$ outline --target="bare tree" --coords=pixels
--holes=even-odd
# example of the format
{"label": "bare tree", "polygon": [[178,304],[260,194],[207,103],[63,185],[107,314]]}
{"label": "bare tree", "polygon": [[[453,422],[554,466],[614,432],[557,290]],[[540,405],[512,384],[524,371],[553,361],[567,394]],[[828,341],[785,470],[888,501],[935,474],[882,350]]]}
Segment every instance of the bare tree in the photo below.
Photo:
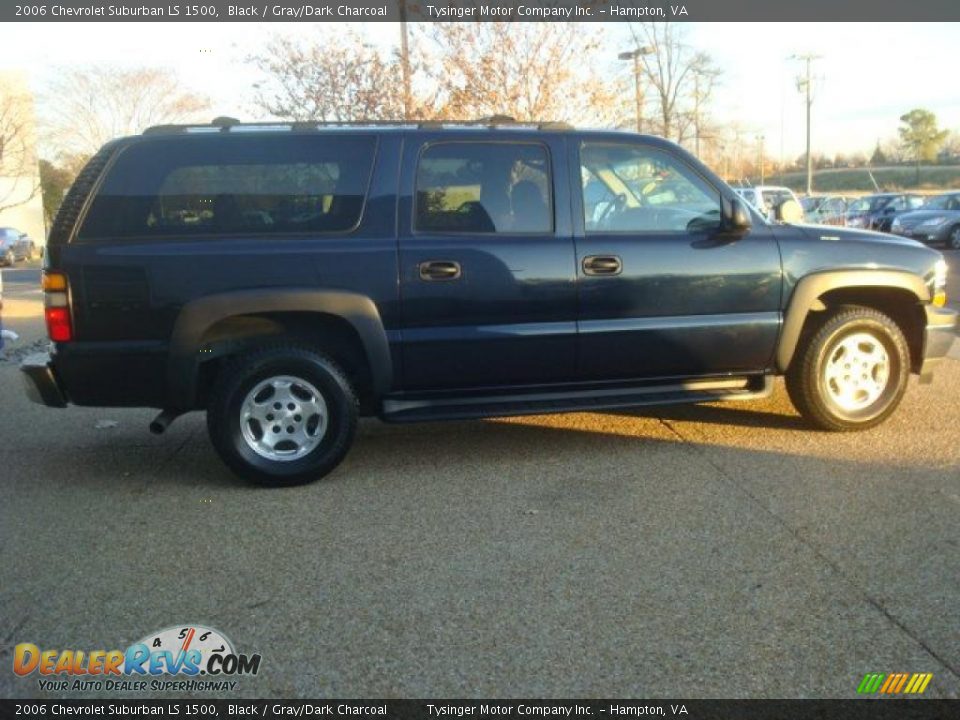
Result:
{"label": "bare tree", "polygon": [[124,69],[105,66],[94,66],[61,70],[58,79],[50,87],[43,103],[45,110],[43,120],[45,135],[55,154],[66,156],[89,156],[106,142],[116,137],[139,133],[151,125],[195,121],[210,107],[209,100],[186,89],[170,70],[147,67]]}
{"label": "bare tree", "polygon": [[248,61],[261,71],[263,78],[256,85],[255,106],[275,117],[300,121],[354,121],[396,119],[404,115],[403,71],[395,57],[383,55],[352,32],[333,31],[324,28],[322,41],[300,41],[280,36],[274,37],[263,52],[249,57]]}
{"label": "bare tree", "polygon": [[602,125],[614,124],[622,116],[630,98],[626,88],[606,82],[592,69],[599,64],[600,38],[595,31],[576,24],[556,23],[486,23],[436,23],[427,28],[427,50],[433,56],[424,65],[425,74],[439,90],[438,113],[446,119],[468,119],[503,114],[522,120],[563,120]]}
{"label": "bare tree", "polygon": [[39,189],[39,179],[32,118],[32,98],[28,95],[14,90],[4,84],[0,89],[0,211],[19,206],[31,201]]}
{"label": "bare tree", "polygon": [[696,136],[696,130],[703,122],[703,116],[712,91],[720,75],[720,71],[714,66],[709,54],[696,52],[685,42],[682,26],[668,22],[632,23],[630,29],[637,47],[651,48],[652,52],[641,55],[642,66],[647,86],[652,89],[657,112],[657,132],[664,137],[681,142],[691,136]]}

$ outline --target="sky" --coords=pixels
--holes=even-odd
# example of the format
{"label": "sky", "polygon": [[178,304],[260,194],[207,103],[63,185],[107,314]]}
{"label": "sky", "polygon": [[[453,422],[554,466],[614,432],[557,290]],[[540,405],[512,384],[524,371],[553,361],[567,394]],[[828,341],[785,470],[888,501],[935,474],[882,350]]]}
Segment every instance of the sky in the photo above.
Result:
{"label": "sky", "polygon": [[[896,136],[899,116],[918,106],[934,111],[942,128],[960,131],[960,84],[951,76],[960,23],[687,23],[687,43],[710,54],[724,73],[710,108],[713,119],[721,123],[738,122],[750,143],[763,134],[768,156],[790,160],[804,152],[804,104],[795,82],[802,65],[788,57],[812,52],[823,57],[814,63],[813,147],[815,153],[870,153],[877,141]],[[77,64],[145,65],[169,67],[177,72],[185,87],[208,96],[213,104],[210,116],[227,115],[251,120],[255,111],[251,99],[256,72],[242,60],[263,46],[269,34],[315,35],[337,30],[339,24],[320,26],[304,23],[24,23],[0,28],[3,50],[0,69],[24,69],[34,91],[41,91],[59,67]],[[615,54],[632,46],[626,26],[609,22],[601,30],[610,49],[610,72],[619,70]],[[386,48],[398,42],[399,26],[393,23],[355,24],[373,42]]]}

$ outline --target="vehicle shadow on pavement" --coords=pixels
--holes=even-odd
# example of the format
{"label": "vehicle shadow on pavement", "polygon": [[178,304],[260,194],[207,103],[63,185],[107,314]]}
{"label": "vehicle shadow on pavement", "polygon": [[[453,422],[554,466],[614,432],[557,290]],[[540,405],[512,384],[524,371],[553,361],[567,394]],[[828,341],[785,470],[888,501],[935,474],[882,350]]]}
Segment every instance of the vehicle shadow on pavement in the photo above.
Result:
{"label": "vehicle shadow on pavement", "polygon": [[649,408],[613,413],[629,417],[641,417],[715,424],[752,428],[763,428],[779,430],[801,431],[813,433],[817,432],[798,415],[787,415],[779,412],[762,410],[757,408],[731,404],[715,405],[691,405]]}

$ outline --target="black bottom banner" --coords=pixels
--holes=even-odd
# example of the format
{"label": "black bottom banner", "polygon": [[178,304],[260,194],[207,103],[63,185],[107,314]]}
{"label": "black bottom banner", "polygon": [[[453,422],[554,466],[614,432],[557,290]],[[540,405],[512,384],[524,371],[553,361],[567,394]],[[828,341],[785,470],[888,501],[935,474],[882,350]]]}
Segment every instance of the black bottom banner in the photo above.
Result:
{"label": "black bottom banner", "polygon": [[552,701],[530,700],[209,700],[117,700],[0,700],[0,717],[167,717],[193,720],[197,718],[385,718],[450,720],[456,718],[591,718],[612,719],[661,717],[694,720],[878,720],[906,718],[920,720],[951,720],[960,717],[960,700],[857,699],[849,700],[573,700]]}

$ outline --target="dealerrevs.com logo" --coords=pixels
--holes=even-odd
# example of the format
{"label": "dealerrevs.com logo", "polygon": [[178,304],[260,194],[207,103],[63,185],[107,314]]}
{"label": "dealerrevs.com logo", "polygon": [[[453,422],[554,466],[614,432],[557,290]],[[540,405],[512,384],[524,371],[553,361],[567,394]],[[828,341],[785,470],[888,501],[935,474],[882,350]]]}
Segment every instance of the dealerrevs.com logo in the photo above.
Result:
{"label": "dealerrevs.com logo", "polygon": [[232,691],[237,687],[239,676],[257,675],[262,657],[258,654],[245,655],[236,652],[232,643],[216,629],[194,624],[183,624],[152,633],[123,650],[42,649],[33,643],[21,643],[15,646],[13,668],[15,674],[24,678],[36,675],[39,690],[67,691]]}

